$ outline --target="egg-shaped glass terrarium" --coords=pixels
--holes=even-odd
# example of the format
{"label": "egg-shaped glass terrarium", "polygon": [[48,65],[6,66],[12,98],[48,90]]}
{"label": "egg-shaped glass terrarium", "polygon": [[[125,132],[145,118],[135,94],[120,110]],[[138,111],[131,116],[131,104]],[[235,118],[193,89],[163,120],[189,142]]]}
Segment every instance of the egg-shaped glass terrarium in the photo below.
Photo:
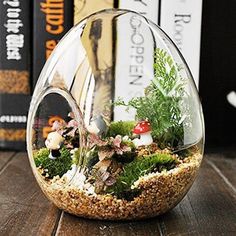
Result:
{"label": "egg-shaped glass terrarium", "polygon": [[124,10],[105,10],[89,16],[73,28],[61,41],[53,52],[42,71],[34,92],[30,108],[27,131],[27,141],[28,153],[33,172],[41,188],[48,198],[60,208],[75,215],[91,218],[120,220],[152,217],[163,213],[174,207],[184,196],[194,181],[202,159],[204,142],[204,127],[202,110],[197,91],[191,74],[183,58],[167,35],[157,26],[139,14]]}

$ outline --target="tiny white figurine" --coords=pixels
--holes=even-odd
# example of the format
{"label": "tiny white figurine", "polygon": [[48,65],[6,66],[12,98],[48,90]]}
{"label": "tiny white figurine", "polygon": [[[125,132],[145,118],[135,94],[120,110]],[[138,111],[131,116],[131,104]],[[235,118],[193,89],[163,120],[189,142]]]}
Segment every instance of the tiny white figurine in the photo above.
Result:
{"label": "tiny white figurine", "polygon": [[87,130],[91,133],[94,134],[101,135],[105,134],[107,130],[107,126],[106,122],[105,122],[103,117],[100,115],[92,119],[91,120],[89,126],[87,126]]}
{"label": "tiny white figurine", "polygon": [[133,140],[134,145],[137,147],[144,145],[149,145],[153,143],[153,140],[151,134],[151,126],[149,121],[140,121],[135,127],[133,131],[134,134],[139,135],[140,135],[140,138],[137,138]]}
{"label": "tiny white figurine", "polygon": [[50,153],[49,158],[53,160],[55,160],[58,156],[59,158],[60,154],[59,150],[63,141],[64,141],[64,139],[59,133],[55,131],[56,132],[51,132],[49,133],[45,142],[46,147],[50,150]]}

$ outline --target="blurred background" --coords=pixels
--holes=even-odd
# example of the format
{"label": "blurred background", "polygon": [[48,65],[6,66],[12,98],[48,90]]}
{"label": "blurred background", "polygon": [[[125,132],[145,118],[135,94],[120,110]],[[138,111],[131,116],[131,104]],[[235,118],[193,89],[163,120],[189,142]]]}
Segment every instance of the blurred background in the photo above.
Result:
{"label": "blurred background", "polygon": [[57,1],[43,0],[39,1],[21,0],[13,1],[4,1],[0,3],[0,111],[0,150],[25,150],[26,125],[30,99],[42,67],[56,45],[66,32],[75,24],[85,17],[99,10],[110,8],[119,8],[137,11],[157,24],[169,35],[183,54],[191,70],[202,101],[206,128],[206,150],[210,151],[214,149],[225,147],[233,148],[236,143],[236,87],[234,53],[236,49],[236,30],[234,26],[236,19],[235,11],[236,7],[236,2],[232,0],[224,1],[214,0],[154,0],[150,1],[118,0],[102,0],[98,1],[90,0],[64,0]]}

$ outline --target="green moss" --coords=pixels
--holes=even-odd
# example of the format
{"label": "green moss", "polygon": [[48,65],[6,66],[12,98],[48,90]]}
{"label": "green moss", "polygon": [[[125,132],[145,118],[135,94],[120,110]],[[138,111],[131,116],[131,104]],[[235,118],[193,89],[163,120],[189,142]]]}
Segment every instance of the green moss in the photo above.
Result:
{"label": "green moss", "polygon": [[36,166],[41,168],[44,170],[43,174],[47,175],[48,178],[52,178],[55,176],[59,175],[60,177],[64,174],[70,169],[71,169],[72,162],[71,155],[69,151],[69,150],[64,147],[60,150],[61,156],[54,160],[52,160],[49,158],[49,154],[50,154],[49,150],[45,148],[40,149],[36,154],[35,152],[34,158]]}
{"label": "green moss", "polygon": [[176,159],[172,156],[168,154],[152,154],[141,158],[139,158],[128,164],[124,166],[123,172],[118,178],[116,184],[109,188],[108,192],[113,194],[120,198],[127,198],[125,197],[130,195],[129,194],[133,195],[134,191],[137,193],[137,190],[131,190],[131,187],[134,183],[136,181],[142,176],[149,173],[158,171],[167,170],[174,168],[176,163],[177,163]]}
{"label": "green moss", "polygon": [[119,121],[117,122],[111,122],[108,132],[107,136],[110,137],[115,137],[116,135],[127,136],[125,135],[130,136],[132,135],[132,131],[135,125],[135,121]]}

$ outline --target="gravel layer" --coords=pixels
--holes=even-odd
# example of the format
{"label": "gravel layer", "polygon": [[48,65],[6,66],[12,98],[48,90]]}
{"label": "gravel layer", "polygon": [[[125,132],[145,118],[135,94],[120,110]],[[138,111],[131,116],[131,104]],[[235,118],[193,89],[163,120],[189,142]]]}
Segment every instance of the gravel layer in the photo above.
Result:
{"label": "gravel layer", "polygon": [[95,194],[89,195],[84,191],[82,191],[72,185],[63,183],[59,178],[54,180],[51,184],[47,184],[40,176],[36,176],[39,183],[43,191],[46,195],[57,207],[77,216],[96,219],[119,220],[141,219],[156,216],[166,212],[178,204],[187,192],[193,183],[200,165],[203,156],[199,153],[197,153],[185,159],[183,163],[180,164],[172,170],[159,173],[154,173],[141,177],[135,183],[133,187],[137,187],[142,190],[141,194],[132,201],[122,200],[110,195],[103,195]]}

